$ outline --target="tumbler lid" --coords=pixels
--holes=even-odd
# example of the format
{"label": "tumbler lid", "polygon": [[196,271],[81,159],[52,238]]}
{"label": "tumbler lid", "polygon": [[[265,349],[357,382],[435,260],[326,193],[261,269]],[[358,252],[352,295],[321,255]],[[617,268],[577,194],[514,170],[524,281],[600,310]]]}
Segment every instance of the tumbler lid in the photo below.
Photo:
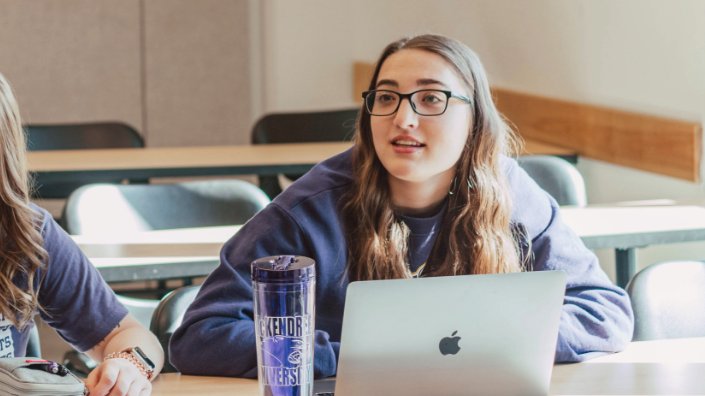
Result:
{"label": "tumbler lid", "polygon": [[315,277],[315,261],[309,257],[289,255],[280,255],[278,256],[270,256],[257,259],[251,263],[252,280],[257,282],[274,283],[284,283],[307,282]]}

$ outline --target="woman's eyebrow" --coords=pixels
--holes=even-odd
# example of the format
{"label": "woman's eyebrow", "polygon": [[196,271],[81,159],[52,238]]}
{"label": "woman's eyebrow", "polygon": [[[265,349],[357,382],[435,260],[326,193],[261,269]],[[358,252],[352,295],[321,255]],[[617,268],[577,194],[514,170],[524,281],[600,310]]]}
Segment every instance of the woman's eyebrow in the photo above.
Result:
{"label": "woman's eyebrow", "polygon": [[418,85],[440,85],[446,88],[448,88],[448,86],[442,82],[438,80],[427,78],[423,79],[418,79],[417,82]]}
{"label": "woman's eyebrow", "polygon": [[376,87],[378,87],[382,85],[388,85],[393,87],[397,87],[399,86],[397,82],[393,80],[387,79],[382,79],[384,80],[379,80],[376,85]]}
{"label": "woman's eyebrow", "polygon": [[[416,84],[420,86],[433,85],[440,85],[443,87],[448,88],[448,85],[438,80],[430,78],[424,78],[416,80]],[[382,79],[377,82],[376,87],[382,86],[383,85],[393,87],[400,87],[397,81],[389,79]]]}

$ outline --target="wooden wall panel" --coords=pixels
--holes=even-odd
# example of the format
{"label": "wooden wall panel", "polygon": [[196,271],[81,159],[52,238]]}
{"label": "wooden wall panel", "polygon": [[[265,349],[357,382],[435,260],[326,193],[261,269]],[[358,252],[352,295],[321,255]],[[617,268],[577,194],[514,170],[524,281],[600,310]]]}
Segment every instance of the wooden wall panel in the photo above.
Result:
{"label": "wooden wall panel", "polygon": [[142,130],[140,58],[139,0],[102,1],[84,0],[36,0],[30,1],[0,0],[0,70],[10,81],[17,93],[25,120],[36,123],[66,122],[102,120],[122,120]]}
{"label": "wooden wall panel", "polygon": [[149,133],[148,145],[153,146],[207,145],[249,143],[249,131],[253,122],[251,118],[251,97],[249,65],[248,1],[210,0],[144,0],[145,48],[145,74],[146,122]]}
{"label": "wooden wall panel", "polygon": [[369,84],[371,80],[374,73],[374,65],[369,63],[361,62],[354,62],[353,69],[353,99],[359,102],[363,102],[362,101],[361,93],[369,89]]}
{"label": "wooden wall panel", "polygon": [[500,111],[515,124],[522,136],[574,149],[582,156],[696,182],[700,180],[701,144],[701,127],[698,123],[617,110],[609,108],[541,97],[498,88],[494,88],[493,93]]}

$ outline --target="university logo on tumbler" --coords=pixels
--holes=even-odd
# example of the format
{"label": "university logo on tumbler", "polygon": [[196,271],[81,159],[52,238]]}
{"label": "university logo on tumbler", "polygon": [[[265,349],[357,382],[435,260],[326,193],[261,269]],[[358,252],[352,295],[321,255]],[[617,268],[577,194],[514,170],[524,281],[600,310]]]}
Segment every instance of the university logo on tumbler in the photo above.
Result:
{"label": "university logo on tumbler", "polygon": [[287,255],[266,257],[255,260],[251,265],[253,288],[254,314],[257,345],[258,374],[260,395],[285,396],[308,396],[313,394],[313,342],[315,309],[315,262],[308,257]]}

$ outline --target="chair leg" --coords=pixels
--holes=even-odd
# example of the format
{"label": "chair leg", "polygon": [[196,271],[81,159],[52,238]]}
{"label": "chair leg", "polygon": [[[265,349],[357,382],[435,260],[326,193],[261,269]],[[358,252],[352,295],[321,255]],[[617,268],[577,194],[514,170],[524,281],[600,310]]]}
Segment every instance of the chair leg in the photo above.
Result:
{"label": "chair leg", "polygon": [[165,280],[159,280],[157,284],[157,294],[162,296],[167,294],[169,290],[168,286],[167,285],[167,281]]}
{"label": "chair leg", "polygon": [[41,350],[41,343],[38,328],[35,322],[30,330],[28,343],[26,351],[25,356],[32,357],[42,357]]}

